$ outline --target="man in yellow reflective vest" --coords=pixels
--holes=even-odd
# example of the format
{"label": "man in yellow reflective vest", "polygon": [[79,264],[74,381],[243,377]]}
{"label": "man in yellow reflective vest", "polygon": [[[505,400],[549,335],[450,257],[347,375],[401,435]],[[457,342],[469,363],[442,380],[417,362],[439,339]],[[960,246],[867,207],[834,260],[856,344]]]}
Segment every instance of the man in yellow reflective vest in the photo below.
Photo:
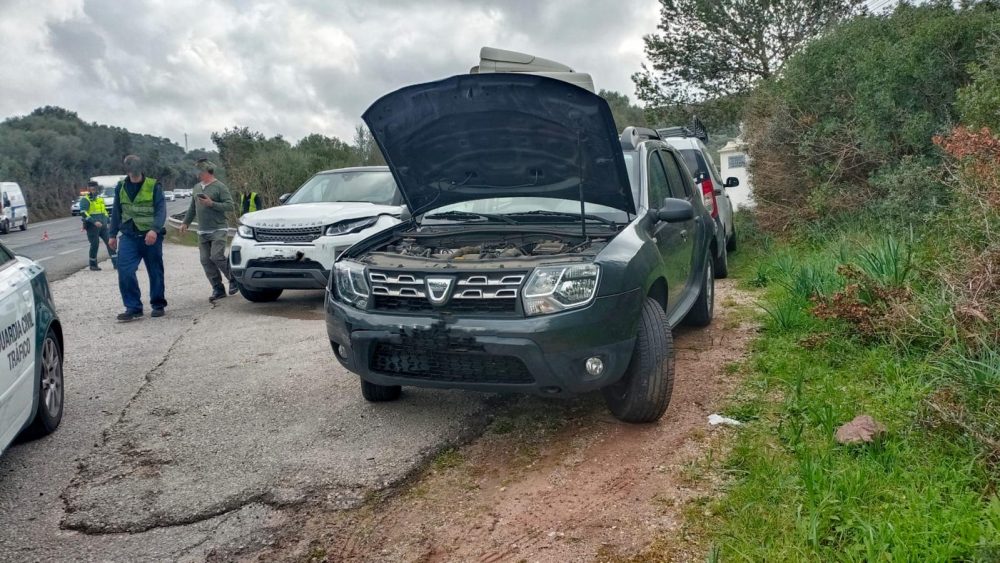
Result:
{"label": "man in yellow reflective vest", "polygon": [[117,316],[118,322],[127,322],[143,318],[143,307],[140,289],[136,273],[140,262],[144,263],[149,277],[151,317],[163,317],[166,308],[163,256],[163,238],[165,234],[166,206],[162,188],[156,179],[146,177],[143,173],[142,161],[137,155],[127,155],[123,161],[127,175],[118,185],[112,213],[110,232],[112,249],[118,249],[118,274],[119,288],[126,311]]}
{"label": "man in yellow reflective vest", "polygon": [[88,193],[80,199],[80,210],[81,216],[90,246],[89,251],[89,269],[96,272],[101,269],[98,265],[97,258],[100,242],[103,241],[108,251],[113,267],[117,268],[117,257],[116,252],[112,250],[109,240],[109,219],[108,212],[103,198],[100,194],[100,187],[98,183],[91,180],[88,184]]}
{"label": "man in yellow reflective vest", "polygon": [[261,198],[259,193],[252,191],[242,193],[240,199],[241,203],[240,207],[241,211],[241,215],[264,209]]}

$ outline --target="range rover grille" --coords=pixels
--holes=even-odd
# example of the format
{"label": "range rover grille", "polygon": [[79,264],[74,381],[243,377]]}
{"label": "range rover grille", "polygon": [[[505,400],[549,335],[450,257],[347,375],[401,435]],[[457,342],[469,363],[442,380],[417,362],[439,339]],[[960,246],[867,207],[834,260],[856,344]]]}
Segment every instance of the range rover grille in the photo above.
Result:
{"label": "range rover grille", "polygon": [[322,227],[309,227],[307,228],[255,228],[254,233],[255,239],[262,242],[310,243],[314,241],[322,235]]}

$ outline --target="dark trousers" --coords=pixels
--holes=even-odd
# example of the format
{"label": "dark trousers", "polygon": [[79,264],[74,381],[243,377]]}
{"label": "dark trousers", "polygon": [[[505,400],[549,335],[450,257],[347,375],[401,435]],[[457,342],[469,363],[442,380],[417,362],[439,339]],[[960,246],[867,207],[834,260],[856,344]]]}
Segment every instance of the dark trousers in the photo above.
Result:
{"label": "dark trousers", "polygon": [[114,266],[117,267],[117,257],[115,252],[110,248],[109,241],[109,233],[107,224],[103,224],[99,229],[91,223],[87,223],[86,228],[87,237],[90,245],[89,250],[89,262],[92,267],[97,266],[97,257],[101,240],[103,241]]}
{"label": "dark trousers", "polygon": [[145,264],[148,273],[150,286],[150,304],[153,309],[162,309],[166,307],[163,257],[163,245],[162,236],[157,238],[156,244],[146,245],[144,236],[123,234],[119,240],[118,267],[119,289],[127,312],[141,313],[143,309],[141,298],[141,292],[136,273],[141,261]]}
{"label": "dark trousers", "polygon": [[224,236],[220,238],[207,239],[203,237],[199,237],[200,260],[206,275],[213,288],[217,290],[224,290],[223,279],[232,282],[232,276],[227,257],[225,253],[226,247],[226,240]]}

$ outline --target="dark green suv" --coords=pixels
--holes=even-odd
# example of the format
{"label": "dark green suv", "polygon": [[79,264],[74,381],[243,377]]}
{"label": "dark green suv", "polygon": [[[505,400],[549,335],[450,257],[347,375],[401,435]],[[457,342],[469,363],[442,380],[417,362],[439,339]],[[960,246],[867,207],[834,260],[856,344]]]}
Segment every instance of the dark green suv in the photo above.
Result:
{"label": "dark green suv", "polygon": [[328,289],[327,330],[335,355],[347,369],[361,376],[362,395],[369,401],[397,400],[403,385],[495,392],[528,392],[550,397],[601,390],[612,413],[628,422],[656,421],[668,407],[673,381],[672,328],[682,321],[706,326],[713,317],[714,280],[710,250],[716,227],[681,157],[653,131],[629,127],[619,136],[605,100],[579,87],[547,77],[500,73],[459,76],[400,89],[373,103],[364,116],[413,215],[408,221],[356,244],[337,259]]}

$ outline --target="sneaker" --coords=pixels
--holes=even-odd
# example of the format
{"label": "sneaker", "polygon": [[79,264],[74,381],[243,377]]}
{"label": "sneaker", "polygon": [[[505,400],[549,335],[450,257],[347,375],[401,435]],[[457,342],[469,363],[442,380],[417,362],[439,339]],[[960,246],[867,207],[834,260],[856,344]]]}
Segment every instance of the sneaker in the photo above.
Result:
{"label": "sneaker", "polygon": [[209,298],[209,301],[212,302],[226,297],[227,295],[223,288],[215,288],[213,292]]}
{"label": "sneaker", "polygon": [[165,315],[165,310],[161,308],[157,309],[153,309],[151,313],[151,317],[155,318],[162,317]]}
{"label": "sneaker", "polygon": [[238,293],[239,289],[237,284],[235,281],[231,281],[229,286],[229,290],[228,291],[229,295],[234,295]]}
{"label": "sneaker", "polygon": [[118,322],[129,322],[143,318],[143,312],[127,311],[116,316]]}

